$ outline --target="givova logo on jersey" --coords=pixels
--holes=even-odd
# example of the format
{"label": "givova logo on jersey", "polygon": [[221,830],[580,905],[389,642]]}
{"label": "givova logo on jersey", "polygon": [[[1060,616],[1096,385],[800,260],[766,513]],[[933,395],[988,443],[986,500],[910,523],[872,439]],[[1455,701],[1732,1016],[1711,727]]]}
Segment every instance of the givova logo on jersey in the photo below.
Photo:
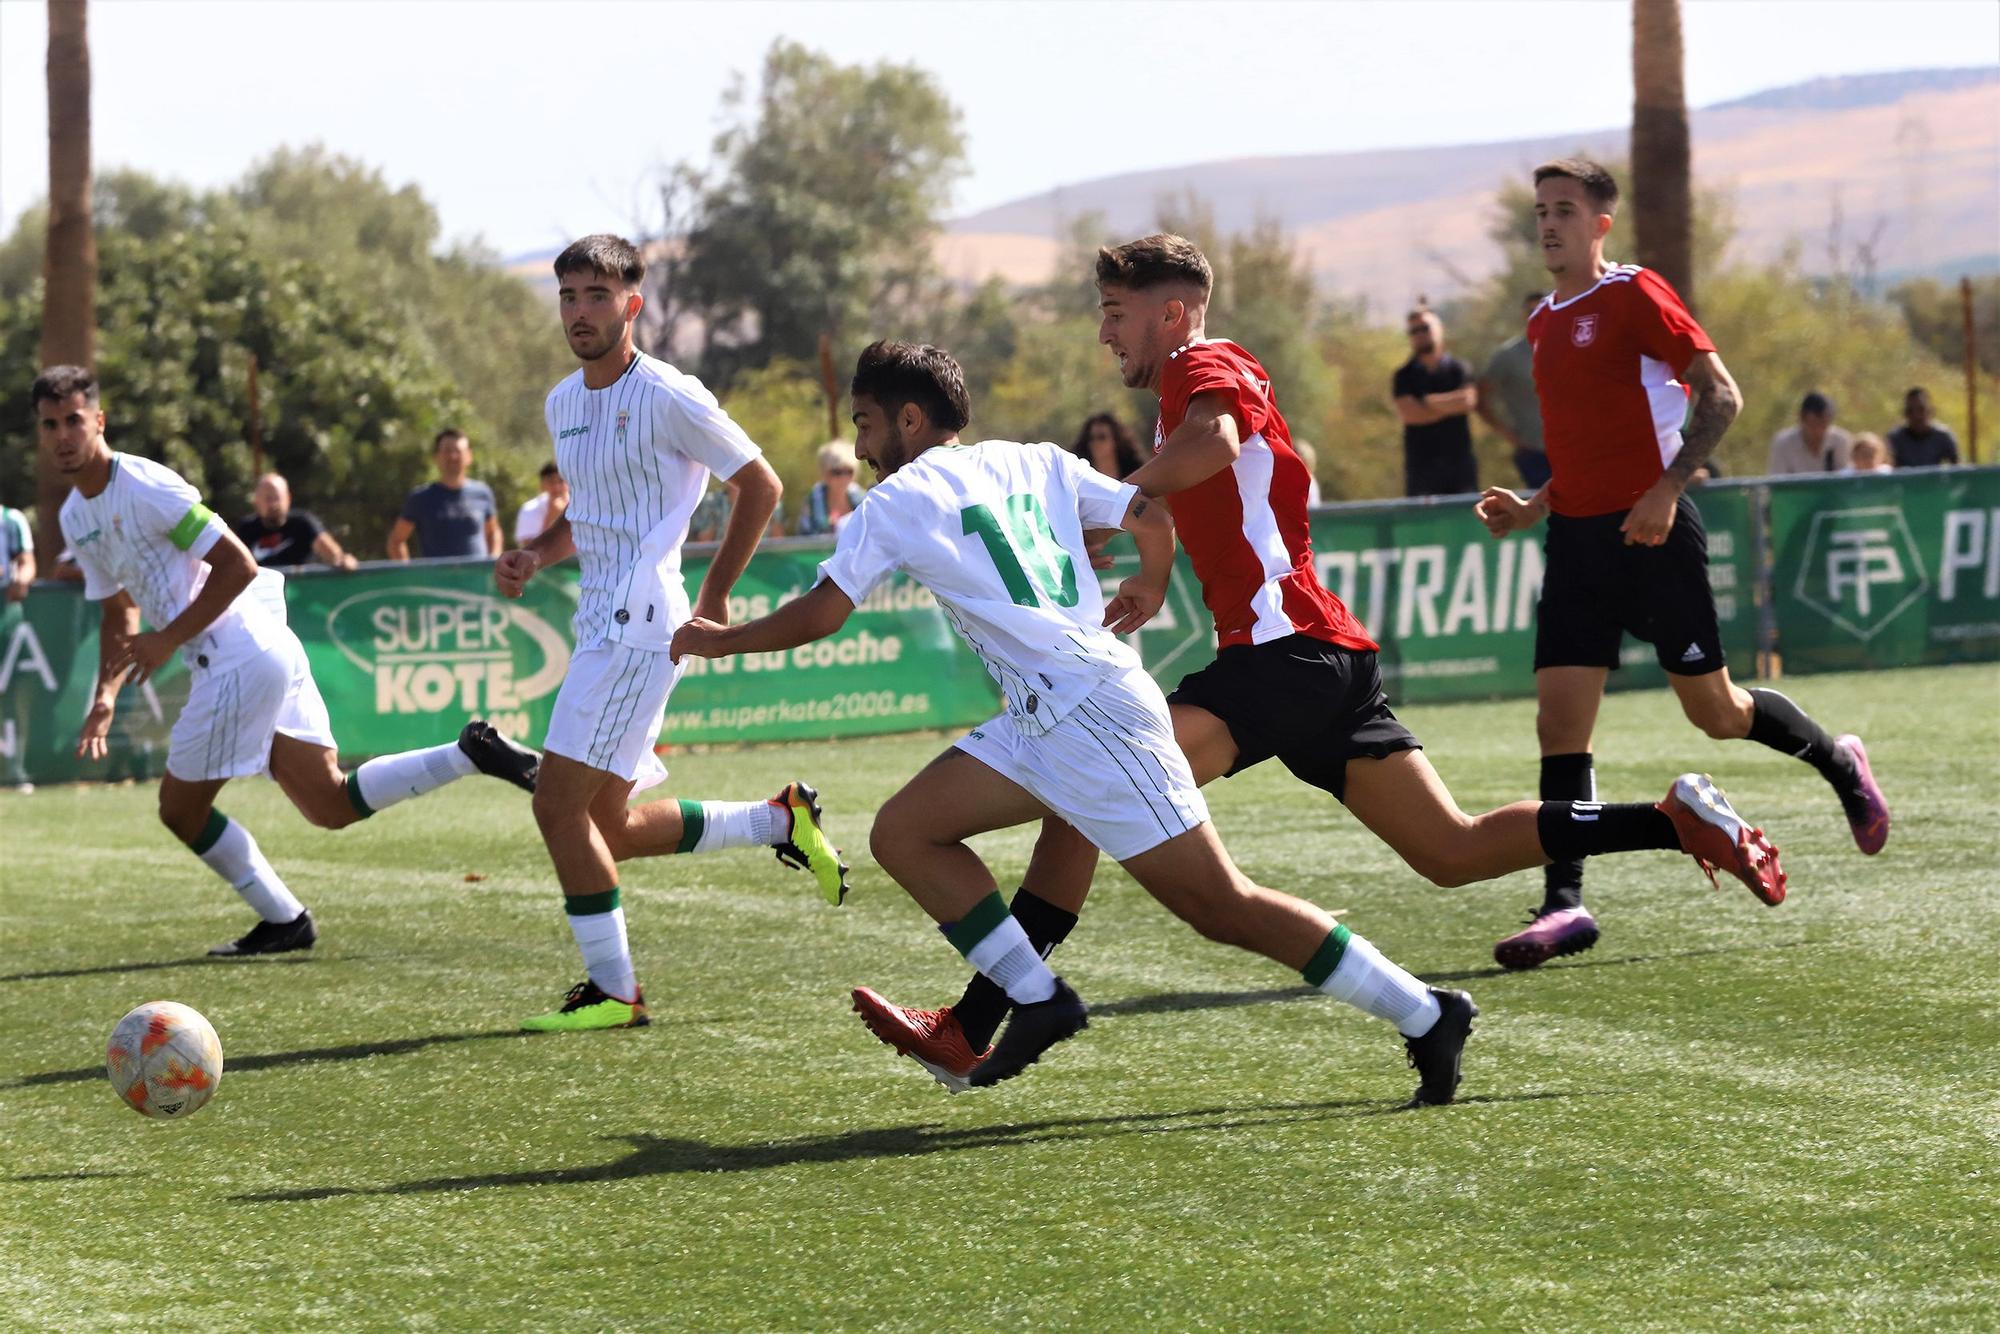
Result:
{"label": "givova logo on jersey", "polygon": [[377,589],[340,601],[327,614],[329,638],[342,655],[373,678],[377,714],[431,714],[451,711],[490,718],[501,731],[520,736],[528,731],[526,716],[508,717],[509,713],[553,692],[563,679],[571,654],[566,636],[527,606],[459,589],[420,586]]}

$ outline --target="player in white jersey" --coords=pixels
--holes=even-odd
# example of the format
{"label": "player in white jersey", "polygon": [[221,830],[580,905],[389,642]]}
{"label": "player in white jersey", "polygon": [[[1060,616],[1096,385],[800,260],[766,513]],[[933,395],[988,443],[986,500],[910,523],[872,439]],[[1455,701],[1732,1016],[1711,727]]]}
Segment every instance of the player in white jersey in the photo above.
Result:
{"label": "player in white jersey", "polygon": [[313,918],[274,870],[247,829],[215,809],[215,797],[230,779],[268,773],[311,824],[337,829],[474,772],[485,772],[532,791],[537,756],[475,720],[454,743],[380,757],[342,774],[326,710],[298,639],[286,625],[282,575],[263,569],[185,480],[160,463],[110,450],[95,380],[86,369],[57,366],[42,373],[32,390],[41,444],[73,487],[59,514],[62,533],[85,577],[84,597],[102,603],[99,682],[76,749],[81,758],[102,759],[120,685],[141,683],[179,651],[191,679],[186,702],[172,729],[158,804],[160,820],[259,913],[260,922],[240,938],[210,949],[215,955],[257,955],[311,948],[318,934]]}
{"label": "player in white jersey", "polygon": [[669,799],[628,807],[630,796],[666,777],[653,751],[679,670],[667,654],[672,632],[691,615],[681,571],[681,550],[692,514],[712,473],[734,493],[731,516],[692,611],[709,619],[727,621],[727,600],[777,505],[782,485],[760,452],[698,380],[634,349],[633,334],[645,265],[636,248],[620,237],[594,234],[567,247],[554,263],[565,335],[583,366],[549,393],[546,413],[560,471],[571,487],[568,509],[526,546],[503,554],[495,570],[499,588],[513,597],[539,569],[575,554],[581,567],[574,654],[554,707],[533,806],[587,973],[558,1010],[523,1021],[534,1032],[644,1026],[649,1020],[630,954],[615,862],[634,857],[747,846],[770,846],[782,862],[808,870],[830,903],[844,900],[847,868],[823,834],[815,789],[795,780],[770,801],[702,802]]}
{"label": "player in white jersey", "polygon": [[[1120,863],[1156,898],[1210,939],[1243,947],[1301,971],[1312,985],[1398,1026],[1421,1077],[1416,1103],[1451,1102],[1475,1008],[1463,992],[1427,988],[1319,908],[1251,883],[1228,858],[1174,735],[1165,698],[1132,649],[1114,636],[1144,624],[1162,604],[1175,548],[1167,511],[1055,445],[958,441],[971,410],[958,365],[940,348],[878,342],[863,353],[851,386],[857,453],[883,478],[847,521],[814,589],[768,616],[730,628],[696,618],[675,634],[674,655],[718,656],[785,649],[833,634],[880,580],[899,569],[927,587],[1002,687],[1006,710],[962,739],[903,788],[878,814],[870,843],[877,860],[941,926],[969,963],[1006,991],[1014,1007],[1007,1029],[966,1082],[983,1087],[1010,1077],[1086,1025],[1086,1008],[1071,988],[1052,974],[965,840],[979,833],[1052,817],[1068,822]],[[1141,569],[1106,607],[1092,574],[1084,530],[1123,527],[1140,543]]]}

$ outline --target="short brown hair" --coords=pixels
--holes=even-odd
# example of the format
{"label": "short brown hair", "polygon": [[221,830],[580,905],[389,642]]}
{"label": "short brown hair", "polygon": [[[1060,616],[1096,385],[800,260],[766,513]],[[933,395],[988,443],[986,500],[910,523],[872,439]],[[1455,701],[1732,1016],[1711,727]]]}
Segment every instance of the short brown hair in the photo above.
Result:
{"label": "short brown hair", "polygon": [[434,453],[448,441],[453,440],[465,440],[469,442],[469,438],[463,430],[453,427],[448,427],[438,432],[434,439],[433,446]]}
{"label": "short brown hair", "polygon": [[570,244],[555,259],[553,269],[558,280],[572,273],[589,271],[604,277],[616,279],[630,287],[637,287],[645,276],[646,266],[640,251],[630,242],[614,234],[592,234]]}
{"label": "short brown hair", "polygon": [[1100,286],[1115,285],[1134,290],[1144,290],[1168,283],[1183,282],[1197,287],[1205,298],[1213,287],[1213,271],[1207,259],[1194,243],[1179,235],[1155,234],[1119,246],[1099,248],[1096,263],[1096,281]]}
{"label": "short brown hair", "polygon": [[1538,186],[1547,179],[1555,178],[1570,179],[1580,184],[1589,198],[1605,214],[1615,214],[1619,198],[1619,190],[1614,177],[1605,167],[1591,160],[1580,158],[1561,158],[1547,162],[1536,168],[1533,174],[1533,183]]}
{"label": "short brown hair", "polygon": [[970,403],[961,368],[948,352],[934,346],[884,340],[872,344],[861,353],[850,387],[851,394],[871,398],[890,415],[911,402],[921,409],[934,427],[956,431],[966,426],[970,419]]}
{"label": "short brown hair", "polygon": [[33,383],[31,398],[35,404],[45,401],[61,403],[73,394],[82,393],[88,405],[99,405],[99,390],[94,375],[89,369],[71,365],[58,365],[44,369]]}

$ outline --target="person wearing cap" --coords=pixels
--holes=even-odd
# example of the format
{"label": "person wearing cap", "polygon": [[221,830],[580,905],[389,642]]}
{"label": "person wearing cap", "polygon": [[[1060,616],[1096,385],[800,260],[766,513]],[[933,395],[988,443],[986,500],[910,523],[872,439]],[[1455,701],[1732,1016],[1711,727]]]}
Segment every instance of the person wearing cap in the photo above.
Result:
{"label": "person wearing cap", "polygon": [[1800,406],[1798,424],[1777,432],[1771,440],[1767,473],[1773,476],[1818,473],[1837,473],[1849,469],[1853,439],[1845,429],[1834,425],[1835,406],[1826,395],[1814,390],[1805,395]]}

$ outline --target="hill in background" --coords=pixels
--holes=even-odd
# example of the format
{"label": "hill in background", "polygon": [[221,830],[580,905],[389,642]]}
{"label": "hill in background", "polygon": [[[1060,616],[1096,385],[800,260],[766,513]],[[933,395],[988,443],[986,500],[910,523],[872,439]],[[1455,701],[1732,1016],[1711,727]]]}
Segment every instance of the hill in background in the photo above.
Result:
{"label": "hill in background", "polygon": [[[1829,78],[1760,93],[1697,111],[1692,124],[1697,187],[1728,190],[1735,202],[1735,258],[1768,261],[1796,246],[1807,270],[1863,269],[1885,277],[1993,272],[2000,262],[2000,70],[1982,68],[1912,71]],[[1020,284],[1048,279],[1070,219],[1101,211],[1116,232],[1137,234],[1149,228],[1161,197],[1189,190],[1208,199],[1224,229],[1247,228],[1259,215],[1277,218],[1308,258],[1324,290],[1365,298],[1378,318],[1394,318],[1418,292],[1446,300],[1493,272],[1499,254],[1487,237],[1494,190],[1549,157],[1580,151],[1607,157],[1625,156],[1626,127],[1499,143],[1228,160],[1111,176],[1065,186],[956,219],[938,244],[948,273],[970,283],[995,275]]]}

